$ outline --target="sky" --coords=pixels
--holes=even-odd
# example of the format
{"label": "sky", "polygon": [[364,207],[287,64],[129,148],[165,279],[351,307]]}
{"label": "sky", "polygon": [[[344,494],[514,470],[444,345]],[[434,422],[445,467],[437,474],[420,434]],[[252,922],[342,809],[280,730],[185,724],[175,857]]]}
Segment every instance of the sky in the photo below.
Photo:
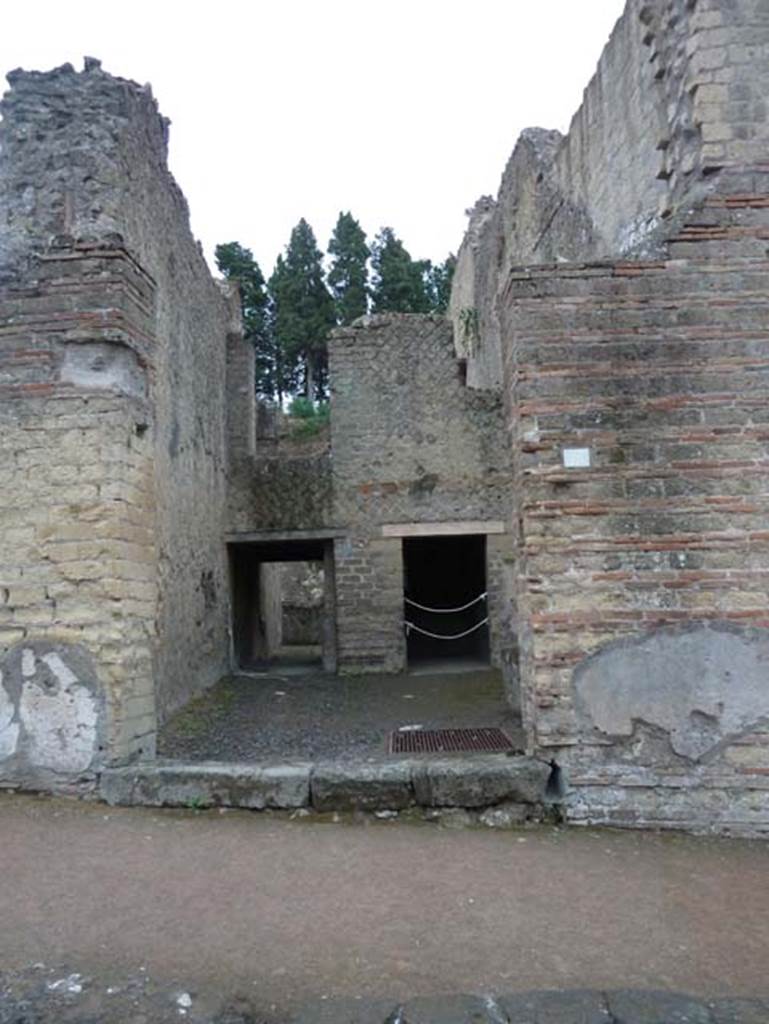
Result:
{"label": "sky", "polygon": [[466,224],[465,210],[482,194],[496,194],[504,166],[521,129],[534,125],[566,131],[625,0],[349,0],[130,0],[34,0],[22,5],[0,0],[0,74],[18,68],[44,70],[68,62],[81,69],[83,55],[98,57],[108,72],[152,85],[162,113],[171,119],[170,167],[190,203],[192,227],[211,262],[216,243],[236,240],[251,249],[267,276],[301,216],[308,220],[325,250],[339,211],[350,210],[371,238],[384,225],[393,227],[414,258],[440,260],[459,247]]}

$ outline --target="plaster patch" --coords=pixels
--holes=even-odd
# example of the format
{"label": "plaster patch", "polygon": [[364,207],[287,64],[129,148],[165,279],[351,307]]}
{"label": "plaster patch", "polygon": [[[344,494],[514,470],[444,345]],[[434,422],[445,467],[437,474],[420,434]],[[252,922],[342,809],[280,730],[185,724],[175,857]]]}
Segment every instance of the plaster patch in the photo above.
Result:
{"label": "plaster patch", "polygon": [[13,702],[2,684],[2,672],[0,672],[0,761],[9,758],[16,752],[19,732],[19,724],[12,721],[15,711]]}
{"label": "plaster patch", "polygon": [[143,397],[146,390],[144,375],[135,353],[125,346],[109,342],[95,342],[68,345],[65,351],[60,373],[61,380],[84,388],[114,390],[138,397]]}
{"label": "plaster patch", "polygon": [[22,687],[19,711],[27,742],[27,755],[32,765],[61,772],[79,772],[87,769],[93,760],[96,748],[98,715],[95,699],[86,687],[77,685],[77,679],[57,654],[53,653],[43,657],[61,684],[56,692],[47,692],[35,683],[25,682]]}
{"label": "plaster patch", "polygon": [[574,684],[578,706],[600,732],[615,737],[632,737],[638,721],[666,730],[674,753],[691,760],[701,759],[769,718],[769,632],[698,627],[688,631],[659,631],[629,642],[614,644],[588,659],[574,671]]}
{"label": "plaster patch", "polygon": [[73,672],[66,666],[59,654],[55,652],[51,652],[42,656],[41,660],[50,668],[59,683],[63,686],[68,687],[78,682],[77,678]]}
{"label": "plaster patch", "polygon": [[26,647],[22,652],[21,666],[22,674],[25,678],[31,678],[35,673],[35,656],[34,651]]}

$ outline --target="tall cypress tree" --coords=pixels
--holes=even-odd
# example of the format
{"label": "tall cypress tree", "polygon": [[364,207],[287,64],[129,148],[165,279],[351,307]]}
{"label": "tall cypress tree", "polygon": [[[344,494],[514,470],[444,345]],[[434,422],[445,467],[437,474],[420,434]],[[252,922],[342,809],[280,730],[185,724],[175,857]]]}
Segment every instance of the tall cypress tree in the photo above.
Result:
{"label": "tall cypress tree", "polygon": [[334,300],[337,324],[348,325],[358,317],[365,314],[368,308],[368,274],[367,263],[370,251],[366,243],[366,236],[357,220],[349,213],[340,212],[328,249],[332,259],[328,277],[328,281]]}
{"label": "tall cypress tree", "polygon": [[286,305],[285,285],[286,277],[286,265],[283,256],[279,255],[267,285],[268,295],[267,320],[275,354],[275,371],[276,393],[282,406],[284,396],[292,394],[298,389],[300,372],[297,353],[287,352],[284,344],[285,330],[283,326],[282,319]]}
{"label": "tall cypress tree", "polygon": [[453,277],[456,265],[456,258],[454,254],[450,254],[443,263],[431,265],[428,274],[428,288],[431,304],[431,312],[439,314],[443,314],[447,311],[451,292]]}
{"label": "tall cypress tree", "polygon": [[373,312],[400,312],[429,313],[432,307],[426,280],[430,264],[426,261],[414,261],[392,229],[385,226],[375,238],[372,248],[373,285],[372,293]]}
{"label": "tall cypress tree", "polygon": [[218,268],[226,280],[236,281],[239,287],[244,337],[253,344],[255,352],[255,390],[261,397],[274,398],[278,390],[276,373],[277,369],[274,341],[268,322],[268,296],[263,275],[250,250],[236,241],[215,246],[215,257]]}
{"label": "tall cypress tree", "polygon": [[327,337],[335,322],[333,300],[324,282],[322,259],[313,231],[305,220],[301,219],[292,232],[285,256],[276,268],[273,292],[275,304],[275,337],[288,366],[301,365],[302,388],[309,399],[323,399],[327,392]]}

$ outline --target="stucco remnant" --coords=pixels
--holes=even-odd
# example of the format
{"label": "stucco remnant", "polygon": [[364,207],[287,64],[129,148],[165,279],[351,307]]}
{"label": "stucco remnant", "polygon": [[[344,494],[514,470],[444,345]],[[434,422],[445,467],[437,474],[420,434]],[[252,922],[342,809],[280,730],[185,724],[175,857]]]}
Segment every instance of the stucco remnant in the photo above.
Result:
{"label": "stucco remnant", "polygon": [[726,744],[769,721],[769,687],[766,674],[769,667],[769,634],[762,630],[699,626],[683,630],[664,630],[604,647],[576,668],[574,685],[577,700],[596,729],[609,738],[632,737],[639,721],[666,731],[674,754],[696,761],[713,755]]}
{"label": "stucco remnant", "polygon": [[15,646],[0,661],[0,776],[6,781],[23,781],[55,775],[78,776],[95,768],[103,760],[104,708],[103,691],[97,679],[92,660],[81,647],[35,641]]}

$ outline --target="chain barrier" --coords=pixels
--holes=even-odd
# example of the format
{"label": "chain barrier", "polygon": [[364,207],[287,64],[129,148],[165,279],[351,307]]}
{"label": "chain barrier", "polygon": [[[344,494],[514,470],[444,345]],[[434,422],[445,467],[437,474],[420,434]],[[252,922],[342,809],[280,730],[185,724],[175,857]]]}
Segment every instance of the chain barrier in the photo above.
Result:
{"label": "chain barrier", "polygon": [[463,611],[473,606],[487,597],[487,592],[483,592],[479,596],[462,606],[455,608],[431,608],[420,604],[404,596],[405,602],[420,610],[431,613],[442,614],[449,614]]}
{"label": "chain barrier", "polygon": [[462,638],[472,633],[482,626],[487,624],[489,620],[487,617],[482,620],[467,630],[458,634],[448,635],[440,635],[427,631],[416,625],[406,620],[404,624],[406,628],[407,637],[411,630],[434,639],[447,640],[454,640]]}

